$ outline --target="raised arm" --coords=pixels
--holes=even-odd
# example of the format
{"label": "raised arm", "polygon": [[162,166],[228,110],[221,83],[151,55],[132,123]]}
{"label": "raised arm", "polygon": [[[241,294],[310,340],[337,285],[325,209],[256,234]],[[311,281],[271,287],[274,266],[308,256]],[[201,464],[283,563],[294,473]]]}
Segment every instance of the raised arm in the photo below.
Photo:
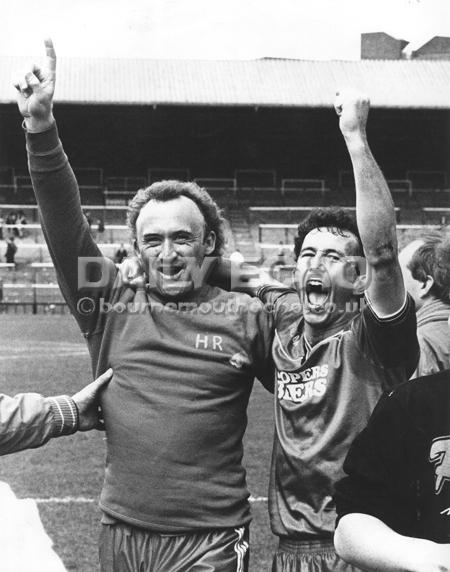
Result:
{"label": "raised arm", "polygon": [[27,131],[34,133],[39,133],[48,130],[55,122],[52,112],[56,78],[56,55],[51,38],[45,40],[46,56],[46,65],[42,69],[36,65],[33,65],[32,69],[26,73],[23,79],[15,84],[18,93],[17,97],[17,101],[20,113],[22,114]]}
{"label": "raised arm", "polygon": [[356,191],[356,207],[357,221],[370,274],[367,292],[373,308],[380,318],[394,313],[401,308],[405,300],[405,291],[397,254],[396,222],[394,204],[386,181],[372,154],[367,141],[366,126],[369,109],[369,102],[368,98],[352,90],[347,90],[336,93],[335,109],[340,118],[339,125],[347,146],[353,167]]}
{"label": "raised arm", "polygon": [[90,289],[94,282],[100,283],[97,273],[96,280],[91,276],[88,285],[83,271],[86,267],[86,258],[95,257],[102,270],[104,288],[114,280],[114,265],[103,258],[101,253],[92,237],[86,220],[82,212],[77,182],[59,140],[53,113],[53,100],[56,76],[56,54],[51,40],[45,40],[46,62],[42,68],[35,65],[16,85],[18,107],[24,119],[24,126],[26,133],[29,168],[41,215],[44,234],[58,274],[59,284],[68,303],[81,328],[85,332],[91,331],[97,318],[97,312],[80,312],[79,301],[88,295],[99,296],[105,292],[98,288],[92,293]]}

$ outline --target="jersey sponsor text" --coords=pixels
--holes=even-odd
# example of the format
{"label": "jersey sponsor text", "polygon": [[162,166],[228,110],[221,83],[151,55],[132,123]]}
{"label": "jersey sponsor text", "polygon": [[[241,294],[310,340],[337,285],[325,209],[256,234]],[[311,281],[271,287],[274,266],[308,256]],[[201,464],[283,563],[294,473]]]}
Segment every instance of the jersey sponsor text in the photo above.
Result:
{"label": "jersey sponsor text", "polygon": [[298,403],[302,403],[310,399],[322,397],[326,393],[328,370],[328,364],[311,367],[299,372],[295,372],[277,371],[278,395],[278,399],[282,399],[292,401]]}

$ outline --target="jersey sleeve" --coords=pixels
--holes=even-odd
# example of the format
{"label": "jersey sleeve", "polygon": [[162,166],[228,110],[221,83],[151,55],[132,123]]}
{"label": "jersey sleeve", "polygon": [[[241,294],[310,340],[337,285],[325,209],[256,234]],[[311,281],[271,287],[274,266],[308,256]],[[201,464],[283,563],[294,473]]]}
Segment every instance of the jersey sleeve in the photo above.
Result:
{"label": "jersey sleeve", "polygon": [[357,437],[350,448],[344,463],[344,470],[347,475],[335,485],[335,497],[338,520],[348,513],[362,513],[378,518],[391,528],[399,532],[405,529],[405,522],[411,515],[411,508],[408,504],[408,474],[405,441],[411,428],[402,406],[391,396],[383,395],[374,411],[367,426]]}
{"label": "jersey sleeve", "polygon": [[29,169],[40,212],[43,231],[56,270],[61,291],[80,327],[86,335],[96,330],[100,316],[100,297],[106,297],[114,282],[117,273],[113,262],[103,256],[92,236],[81,206],[78,184],[60,142],[56,126],[42,133],[26,133]]}
{"label": "jersey sleeve", "polygon": [[407,294],[403,307],[396,313],[391,316],[382,318],[378,317],[367,299],[361,314],[361,319],[354,321],[355,332],[361,349],[368,359],[385,368],[404,368],[408,379],[414,371],[419,357],[419,347],[417,337],[415,305],[412,298]]}
{"label": "jersey sleeve", "polygon": [[300,319],[302,316],[302,306],[298,294],[295,289],[275,286],[263,286],[258,290],[257,295],[263,304],[266,312],[270,312],[272,314],[275,327],[278,329],[282,327],[285,320],[292,324],[292,316],[295,315]]}
{"label": "jersey sleeve", "polygon": [[67,396],[60,396],[49,398],[45,398],[36,393],[25,393],[10,397],[0,393],[0,455],[5,455],[23,450],[42,446],[51,438],[74,433],[78,427],[78,410],[73,400]]}
{"label": "jersey sleeve", "polygon": [[257,298],[250,299],[247,306],[247,334],[250,344],[250,351],[252,355],[252,361],[254,365],[255,375],[268,391],[273,393],[274,389],[274,370],[271,355],[271,350],[274,333],[274,325],[272,312],[266,309],[264,305]]}

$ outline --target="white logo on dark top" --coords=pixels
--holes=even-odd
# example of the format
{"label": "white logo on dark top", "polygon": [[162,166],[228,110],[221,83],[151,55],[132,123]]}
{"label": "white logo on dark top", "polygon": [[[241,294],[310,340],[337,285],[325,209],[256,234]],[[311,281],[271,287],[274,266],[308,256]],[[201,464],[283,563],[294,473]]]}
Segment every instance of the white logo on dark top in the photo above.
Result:
{"label": "white logo on dark top", "polygon": [[250,361],[247,355],[243,352],[240,352],[236,353],[230,358],[229,363],[233,366],[238,369],[242,369],[246,366],[250,366]]}
{"label": "white logo on dark top", "polygon": [[223,339],[221,336],[215,335],[210,336],[210,335],[197,334],[195,341],[195,349],[211,349],[215,351],[219,351],[223,352],[223,348],[222,345]]}
{"label": "white logo on dark top", "polygon": [[435,465],[435,495],[440,494],[446,481],[450,481],[450,436],[440,437],[433,440],[430,450],[429,457],[429,461]]}
{"label": "white logo on dark top", "polygon": [[300,403],[312,398],[322,397],[326,391],[328,379],[328,364],[320,366],[315,366],[306,369],[300,372],[295,372],[277,371],[278,395],[278,399],[282,399]]}

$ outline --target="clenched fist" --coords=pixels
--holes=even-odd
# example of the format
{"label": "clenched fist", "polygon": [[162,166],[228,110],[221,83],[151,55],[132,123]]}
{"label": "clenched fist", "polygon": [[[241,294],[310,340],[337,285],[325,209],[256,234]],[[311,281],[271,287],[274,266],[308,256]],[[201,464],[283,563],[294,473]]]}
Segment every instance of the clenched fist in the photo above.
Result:
{"label": "clenched fist", "polygon": [[336,112],[339,117],[339,123],[340,129],[344,137],[351,137],[355,135],[361,135],[365,137],[365,132],[370,103],[369,98],[365,95],[353,89],[346,89],[337,92],[334,105]]}

